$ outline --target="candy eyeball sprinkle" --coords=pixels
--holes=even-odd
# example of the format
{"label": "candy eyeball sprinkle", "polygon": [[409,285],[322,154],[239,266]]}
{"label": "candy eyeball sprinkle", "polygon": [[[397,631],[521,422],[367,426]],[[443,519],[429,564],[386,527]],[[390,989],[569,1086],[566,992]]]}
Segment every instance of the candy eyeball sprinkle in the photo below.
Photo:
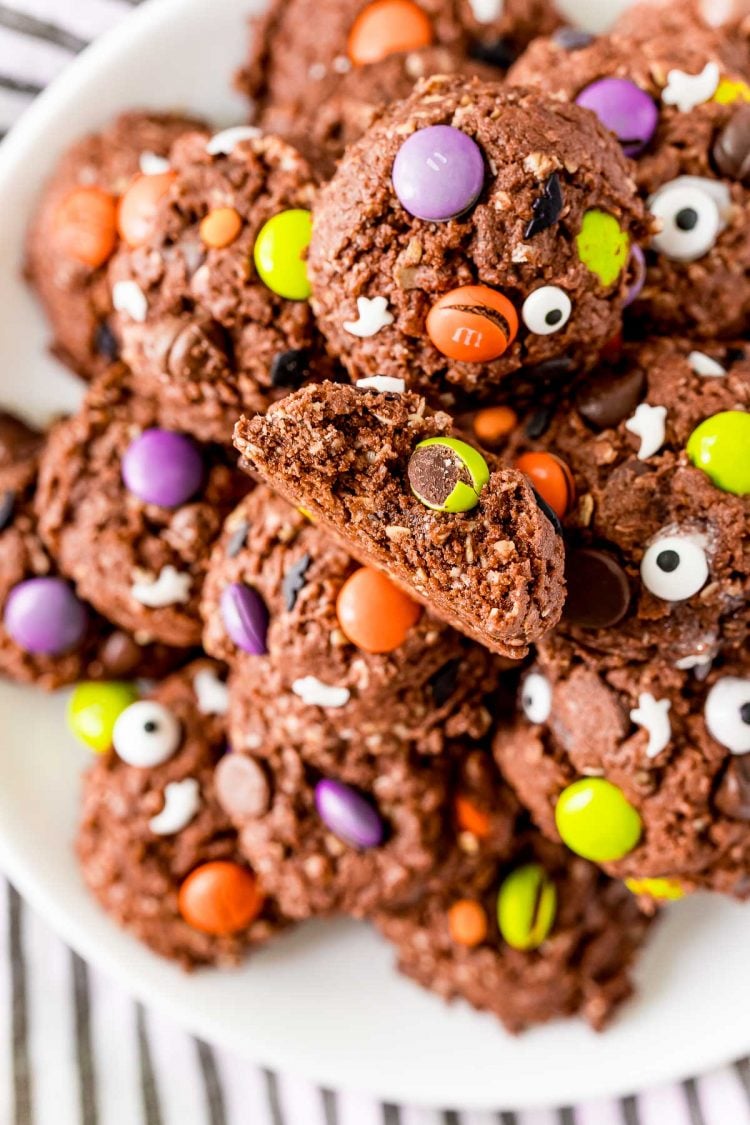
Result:
{"label": "candy eyeball sprinkle", "polygon": [[662,230],[654,237],[652,245],[655,250],[672,260],[686,262],[697,260],[709,252],[715,244],[723,224],[718,202],[709,191],[702,188],[693,182],[687,183],[678,180],[664,186],[650,200],[651,211],[662,222]]}
{"label": "candy eyeball sprinkle", "polygon": [[750,679],[729,676],[721,679],[711,688],[707,696],[704,711],[706,727],[714,739],[735,754],[743,754],[750,753]]}
{"label": "candy eyeball sprinkle", "polygon": [[172,712],[157,702],[147,700],[134,703],[119,715],[113,730],[113,746],[119,757],[129,765],[141,768],[149,768],[162,764],[174,755],[180,745],[181,737],[180,723]]}
{"label": "candy eyeball sprinkle", "polygon": [[552,689],[549,680],[539,672],[531,672],[523,682],[521,692],[521,706],[525,716],[531,722],[537,724],[546,722],[549,717],[552,706]]}
{"label": "candy eyeball sprinkle", "polygon": [[695,595],[705,584],[709,576],[709,568],[702,536],[686,533],[674,533],[659,537],[647,548],[641,563],[641,576],[644,586],[653,594],[664,601],[673,602],[683,601]]}
{"label": "candy eyeball sprinkle", "polygon": [[525,325],[530,332],[537,335],[548,335],[560,331],[567,323],[571,316],[572,306],[570,299],[564,290],[556,286],[544,286],[529,294],[522,307],[522,318]]}

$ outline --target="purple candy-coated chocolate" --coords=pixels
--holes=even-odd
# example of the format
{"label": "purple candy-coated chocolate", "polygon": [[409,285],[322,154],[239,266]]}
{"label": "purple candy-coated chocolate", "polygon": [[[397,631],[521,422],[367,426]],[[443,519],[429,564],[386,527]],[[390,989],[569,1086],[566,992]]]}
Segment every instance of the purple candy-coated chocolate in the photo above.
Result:
{"label": "purple candy-coated chocolate", "polygon": [[183,434],[156,428],[146,430],[130,444],[122,459],[122,477],[127,489],[144,502],[170,508],[174,508],[188,501],[199,489],[203,481],[204,467],[201,453],[193,441]]}
{"label": "purple candy-coated chocolate", "polygon": [[260,595],[253,589],[241,583],[234,583],[224,588],[220,600],[220,610],[226,632],[237,647],[243,651],[255,655],[263,655],[267,652],[266,639],[268,624],[268,611]]}
{"label": "purple candy-coated chocolate", "polygon": [[67,582],[59,578],[45,577],[26,580],[11,590],[6,601],[4,613],[4,626],[8,634],[17,645],[28,653],[54,656],[74,648],[82,641],[88,626],[88,612]]}
{"label": "purple candy-coated chocolate", "polygon": [[659,109],[651,96],[630,80],[625,78],[611,77],[598,80],[585,87],[576,98],[576,104],[595,113],[604,126],[616,134],[628,156],[636,156],[646,147],[656,131],[659,117]]}
{"label": "purple candy-coated chocolate", "polygon": [[632,280],[627,295],[624,307],[627,307],[635,301],[640,294],[645,284],[647,268],[644,254],[640,246],[634,243],[631,247],[629,268],[632,276]]}
{"label": "purple candy-coated chocolate", "polygon": [[405,209],[415,217],[429,221],[446,221],[467,211],[476,201],[482,191],[485,175],[484,159],[481,150],[474,140],[460,130],[450,126],[436,125],[419,130],[406,139],[398,151],[393,165],[392,179],[395,192]]}
{"label": "purple candy-coated chocolate", "polygon": [[382,842],[384,833],[382,820],[375,809],[355,790],[338,781],[326,779],[317,782],[314,793],[316,807],[320,817],[333,834],[352,846],[363,849],[379,846]]}

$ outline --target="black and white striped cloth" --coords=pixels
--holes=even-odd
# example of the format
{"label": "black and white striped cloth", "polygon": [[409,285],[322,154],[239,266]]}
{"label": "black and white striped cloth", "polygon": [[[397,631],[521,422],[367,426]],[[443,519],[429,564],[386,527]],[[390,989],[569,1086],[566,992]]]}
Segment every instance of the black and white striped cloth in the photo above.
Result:
{"label": "black and white striped cloth", "polygon": [[[634,1097],[555,1110],[485,1113],[386,1105],[365,1096],[321,1090],[295,1077],[270,1074],[227,1052],[218,1052],[129,998],[116,984],[93,970],[59,940],[8,884],[0,882],[0,1125],[354,1125],[750,1125],[750,1064],[747,1059],[702,1078],[638,1094]],[[0,0],[0,134],[4,135],[40,91],[94,38],[126,16],[136,0]]]}

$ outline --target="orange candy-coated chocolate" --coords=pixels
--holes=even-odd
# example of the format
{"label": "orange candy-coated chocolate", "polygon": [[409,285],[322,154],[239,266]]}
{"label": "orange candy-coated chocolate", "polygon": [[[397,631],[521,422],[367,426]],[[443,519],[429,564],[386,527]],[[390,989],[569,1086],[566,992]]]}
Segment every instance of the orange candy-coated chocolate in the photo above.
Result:
{"label": "orange candy-coated chocolate", "polygon": [[450,908],[448,914],[448,924],[451,937],[456,943],[470,947],[475,947],[485,940],[488,930],[487,916],[482,906],[476,901],[465,899],[456,901]]}
{"label": "orange candy-coated chocolate", "polygon": [[455,797],[454,807],[457,825],[461,831],[468,832],[480,839],[486,839],[490,833],[490,817],[467,798],[459,794]]}
{"label": "orange candy-coated chocolate", "polygon": [[473,427],[477,440],[487,448],[493,448],[501,443],[516,427],[518,420],[516,413],[508,406],[496,406],[482,409],[477,412],[473,420]]}
{"label": "orange candy-coated chocolate", "polygon": [[103,265],[113,252],[117,239],[117,203],[114,195],[95,187],[81,187],[73,190],[63,199],[55,215],[55,244],[62,254],[93,268]]}
{"label": "orange candy-coated chocolate", "polygon": [[427,14],[411,0],[375,0],[360,12],[351,29],[348,41],[348,54],[353,64],[360,66],[380,61],[393,54],[417,50],[431,45],[433,38],[432,24]]}
{"label": "orange candy-coated chocolate", "polygon": [[180,913],[185,921],[196,930],[215,936],[227,936],[238,932],[250,924],[262,910],[263,898],[254,875],[245,867],[230,861],[213,861],[201,865],[190,873],[180,887],[178,902]]}
{"label": "orange candy-coated chocolate", "polygon": [[200,237],[204,244],[210,248],[219,249],[230,245],[237,237],[242,227],[242,218],[233,207],[222,207],[209,212],[200,223]]}
{"label": "orange candy-coated chocolate", "polygon": [[575,500],[575,483],[571,471],[561,458],[546,452],[529,452],[520,456],[516,462],[516,468],[527,476],[536,490],[561,520],[569,512]]}
{"label": "orange candy-coated chocolate", "polygon": [[336,606],[339,623],[343,632],[351,642],[364,651],[375,654],[391,652],[403,644],[409,631],[421,617],[422,607],[399,588],[387,577],[371,567],[361,567],[346,580],[339,593]]}
{"label": "orange candy-coated chocolate", "polygon": [[426,325],[428,335],[436,348],[449,358],[460,362],[483,363],[499,358],[510,346],[518,333],[518,317],[513,305],[502,293],[485,286],[464,286],[443,295],[432,307],[428,315]]}
{"label": "orange candy-coated chocolate", "polygon": [[118,215],[118,227],[121,238],[132,248],[139,247],[147,241],[152,232],[159,201],[167,192],[175,177],[174,173],[169,171],[152,175],[140,175],[134,179],[120,200]]}

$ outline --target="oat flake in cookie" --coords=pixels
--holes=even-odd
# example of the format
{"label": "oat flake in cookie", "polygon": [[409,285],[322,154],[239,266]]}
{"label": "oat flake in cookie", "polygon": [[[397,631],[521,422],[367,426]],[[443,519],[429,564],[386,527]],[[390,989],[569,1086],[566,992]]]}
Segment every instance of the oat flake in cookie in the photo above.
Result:
{"label": "oat flake in cookie", "polygon": [[703,678],[654,661],[605,669],[598,660],[556,638],[540,645],[537,663],[521,682],[517,722],[499,727],[494,744],[496,761],[543,833],[599,864],[614,877],[641,880],[664,879],[680,893],[706,888],[745,899],[750,893],[747,871],[750,852],[750,809],[747,762],[750,751],[750,669],[745,655],[721,657]]}
{"label": "oat flake in cookie", "polygon": [[[412,96],[388,110],[349,151],[317,199],[309,261],[314,306],[322,332],[352,377],[391,374],[446,408],[463,393],[487,397],[522,367],[534,367],[564,356],[567,368],[592,366],[603,346],[617,332],[628,293],[630,249],[651,230],[620,147],[590,113],[537,93],[463,79],[434,77],[418,84]],[[477,185],[474,170],[478,162],[484,174]]]}
{"label": "oat flake in cookie", "polygon": [[513,1034],[552,1019],[580,1015],[598,1031],[609,1022],[616,1008],[632,994],[631,969],[650,924],[623,885],[604,876],[597,868],[527,829],[516,842],[514,854],[478,871],[473,878],[447,879],[412,905],[376,915],[377,926],[396,948],[398,969],[445,1000],[463,999],[476,1008],[496,1015]]}
{"label": "oat flake in cookie", "polygon": [[320,357],[312,315],[304,260],[311,226],[309,212],[315,187],[310,169],[299,153],[278,138],[260,136],[254,129],[236,128],[214,135],[193,134],[178,142],[171,154],[172,182],[157,203],[146,230],[138,231],[110,262],[109,279],[119,309],[117,326],[122,338],[122,353],[146,393],[156,393],[174,426],[204,440],[227,441],[240,410],[264,409],[267,402],[303,380]]}
{"label": "oat flake in cookie", "polygon": [[215,796],[214,767],[226,748],[222,717],[203,706],[195,682],[207,676],[220,677],[220,666],[204,660],[192,663],[157,686],[146,700],[137,702],[121,714],[115,725],[113,749],[86,773],[76,848],[86,883],[113,919],[156,952],[190,969],[205,965],[237,965],[249,948],[266,941],[285,925],[276,904],[268,897],[237,848],[236,835]]}
{"label": "oat flake in cookie", "polygon": [[233,467],[231,455],[221,446],[201,445],[164,424],[161,403],[144,395],[127,370],[119,365],[92,385],[78,414],[53,429],[42,459],[36,503],[41,537],[62,573],[75,584],[77,592],[110,620],[134,634],[137,640],[155,639],[181,648],[200,643],[199,601],[210,550],[225,517],[249,487],[247,480]]}
{"label": "oat flake in cookie", "polygon": [[352,760],[362,754],[395,754],[408,742],[417,744],[422,754],[440,754],[449,740],[478,740],[488,732],[492,718],[489,700],[500,677],[500,661],[429,613],[380,572],[359,565],[333,538],[281,498],[260,485],[231,515],[213,551],[203,591],[204,645],[210,653],[232,666],[229,721],[230,744],[235,748],[259,753],[288,734],[293,742],[305,730],[304,756],[322,770],[334,765],[344,751]]}
{"label": "oat flake in cookie", "polygon": [[597,369],[556,405],[543,434],[531,441],[523,418],[510,438],[505,453],[523,469],[533,449],[532,481],[540,463],[567,467],[573,478],[575,499],[565,516],[568,595],[560,630],[578,645],[610,662],[661,660],[681,669],[706,669],[721,648],[744,648],[748,638],[750,593],[750,364],[744,344],[679,341],[651,341],[626,347],[620,359]]}
{"label": "oat flake in cookie", "polygon": [[184,133],[204,128],[199,120],[177,115],[130,111],[72,145],[57,163],[43,192],[27,236],[26,274],[45,308],[53,332],[52,349],[55,355],[87,380],[104,371],[119,353],[119,343],[112,318],[113,308],[106,266],[119,241],[118,201],[136,177],[148,182],[148,191],[162,191],[168,179],[168,155],[173,142]]}
{"label": "oat flake in cookie", "polygon": [[431,414],[422,398],[412,393],[394,394],[327,383],[306,388],[274,406],[266,417],[240,420],[234,440],[246,463],[293,503],[300,504],[324,524],[362,563],[380,568],[443,620],[501,655],[522,659],[530,646],[557,623],[564,598],[562,540],[525,479],[518,471],[491,468],[480,454],[466,445],[451,446],[451,419],[443,413]]}
{"label": "oat flake in cookie", "polygon": [[618,135],[626,151],[635,158],[634,175],[642,194],[660,227],[646,251],[646,272],[631,293],[633,327],[640,333],[647,327],[666,333],[678,329],[705,339],[743,334],[750,314],[750,59],[747,42],[688,17],[683,5],[674,5],[671,12],[641,4],[618,23],[614,32],[573,53],[566,52],[554,39],[537,41],[511,71],[511,80],[566,97],[593,110]]}

